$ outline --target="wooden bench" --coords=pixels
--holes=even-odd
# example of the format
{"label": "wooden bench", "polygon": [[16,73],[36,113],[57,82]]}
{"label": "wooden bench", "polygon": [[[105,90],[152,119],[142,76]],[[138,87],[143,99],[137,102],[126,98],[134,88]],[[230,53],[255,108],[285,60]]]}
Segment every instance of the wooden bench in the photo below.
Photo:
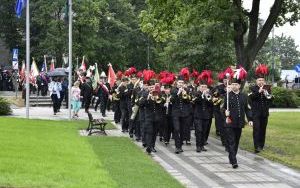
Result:
{"label": "wooden bench", "polygon": [[[88,135],[92,135],[94,133],[99,133],[105,135],[107,135],[105,131],[105,127],[107,124],[107,123],[103,118],[99,119],[94,119],[91,113],[89,112],[88,111],[89,122],[88,126],[86,130],[88,131]],[[93,131],[94,130],[96,131]]]}

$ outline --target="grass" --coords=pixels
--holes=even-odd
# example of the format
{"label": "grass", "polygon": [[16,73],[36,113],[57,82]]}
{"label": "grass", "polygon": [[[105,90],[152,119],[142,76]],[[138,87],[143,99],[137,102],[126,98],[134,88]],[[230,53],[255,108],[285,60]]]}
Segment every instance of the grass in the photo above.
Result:
{"label": "grass", "polygon": [[142,187],[183,187],[149,157],[127,138],[107,137],[82,137],[78,135],[78,129],[86,128],[86,121],[74,121],[70,122],[66,121],[32,120],[5,117],[0,117],[0,187],[63,187],[81,187]]}
{"label": "grass", "polygon": [[[265,148],[263,152],[259,153],[258,155],[265,157],[269,159],[289,166],[300,170],[300,113],[294,112],[274,112],[270,114],[267,130]],[[252,132],[252,127],[246,126],[243,130],[240,143],[240,147],[251,152],[255,151],[254,150]],[[211,134],[215,136],[215,127],[213,122]]]}

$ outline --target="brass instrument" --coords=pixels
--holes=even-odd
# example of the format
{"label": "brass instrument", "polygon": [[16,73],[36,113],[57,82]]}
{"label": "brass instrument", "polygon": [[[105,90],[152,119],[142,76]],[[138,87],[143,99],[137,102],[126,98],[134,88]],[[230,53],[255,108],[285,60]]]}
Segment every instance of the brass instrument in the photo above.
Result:
{"label": "brass instrument", "polygon": [[221,104],[222,100],[223,99],[219,96],[218,92],[214,92],[213,95],[212,102],[213,100],[213,105],[216,106],[220,104]]}
{"label": "brass instrument", "polygon": [[271,91],[271,85],[263,85],[259,87],[262,89],[263,89],[263,93],[264,95],[267,99],[271,99],[273,96],[268,92]]}
{"label": "brass instrument", "polygon": [[203,91],[201,96],[203,100],[204,99],[205,99],[209,101],[213,98],[212,97],[209,92],[209,90],[204,90],[206,91]]}

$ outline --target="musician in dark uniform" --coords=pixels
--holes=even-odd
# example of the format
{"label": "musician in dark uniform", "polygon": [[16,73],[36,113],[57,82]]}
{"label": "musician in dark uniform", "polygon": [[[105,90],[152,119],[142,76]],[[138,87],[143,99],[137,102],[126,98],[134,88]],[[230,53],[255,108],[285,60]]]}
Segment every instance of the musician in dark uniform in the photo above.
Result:
{"label": "musician in dark uniform", "polygon": [[154,80],[150,80],[149,83],[149,90],[143,97],[140,102],[142,104],[145,106],[145,122],[144,126],[145,132],[146,145],[147,147],[146,149],[147,153],[156,152],[155,145],[156,139],[158,132],[158,128],[161,126],[162,122],[162,116],[164,109],[165,98],[163,97],[162,96],[159,85],[156,85]]}
{"label": "musician in dark uniform", "polygon": [[110,92],[110,87],[109,83],[107,83],[106,79],[107,77],[105,73],[103,71],[100,76],[100,80],[98,84],[98,91],[97,93],[98,99],[95,106],[95,112],[100,102],[100,111],[103,117],[106,117],[106,110],[109,98]]}
{"label": "musician in dark uniform", "polygon": [[268,122],[269,112],[269,108],[272,101],[273,97],[271,93],[271,87],[265,84],[265,76],[267,76],[269,72],[267,66],[263,65],[259,65],[256,69],[255,73],[256,73],[257,80],[256,78],[256,84],[250,88],[249,98],[251,102],[251,106],[253,115],[253,137],[255,153],[258,153],[263,150],[265,143],[266,130]]}
{"label": "musician in dark uniform", "polygon": [[128,86],[129,80],[127,77],[123,77],[125,78],[122,78],[122,81],[116,90],[117,93],[116,98],[117,96],[120,100],[121,118],[122,132],[128,132],[129,120],[128,103],[128,102],[130,99],[130,95],[128,91]]}
{"label": "musician in dark uniform", "polygon": [[140,125],[140,134],[143,147],[144,147],[148,146],[146,144],[145,127],[145,102],[144,104],[142,99],[148,95],[149,91],[148,85],[148,81],[146,81],[144,80],[142,85],[141,88],[141,89],[138,93],[138,99],[136,103],[137,104],[139,108],[138,113],[138,118]]}
{"label": "musician in dark uniform", "polygon": [[212,84],[213,80],[212,79],[211,71],[205,70],[198,76],[197,83],[199,83],[199,86],[193,95],[194,111],[194,123],[195,127],[196,143],[196,151],[199,152],[203,151],[207,151],[205,147],[204,146],[207,140],[210,127],[212,121],[213,111],[212,95],[208,87]]}
{"label": "musician in dark uniform", "polygon": [[138,105],[136,104],[138,99],[138,94],[141,89],[140,86],[140,79],[135,76],[137,75],[132,75],[131,78],[131,82],[129,85],[130,89],[131,89],[130,110],[129,129],[129,134],[132,139],[134,134],[135,135],[137,140],[140,140],[140,127],[139,123],[138,118],[136,118],[138,115]]}
{"label": "musician in dark uniform", "polygon": [[161,81],[162,86],[161,91],[162,89],[162,96],[165,98],[164,111],[162,115],[163,117],[162,130],[163,140],[166,146],[168,146],[170,141],[171,135],[173,131],[172,109],[171,98],[171,89],[173,84],[175,80],[175,75],[172,73],[168,72],[164,77],[162,77],[160,83]]}
{"label": "musician in dark uniform", "polygon": [[225,138],[224,128],[225,120],[223,113],[221,111],[220,106],[226,94],[227,78],[226,80],[224,72],[220,72],[222,73],[219,73],[218,78],[220,84],[214,87],[212,91],[212,95],[213,107],[213,111],[215,119],[216,135],[219,136],[220,136],[223,147],[224,146],[226,145]]}
{"label": "musician in dark uniform", "polygon": [[[246,114],[250,126],[254,125],[253,124],[252,119],[251,109],[248,103],[247,95],[241,92],[240,91],[240,87],[241,81],[246,78],[246,71],[242,68],[235,70],[235,72],[232,81],[231,87],[232,91],[229,92],[228,97],[226,96],[223,105],[222,103],[222,108],[225,113],[226,119],[226,123],[224,129],[225,130],[228,147],[229,157],[229,161],[233,168],[238,168],[238,165],[236,157],[238,149],[240,138],[242,131],[242,129],[246,123],[245,120],[245,116]],[[227,102],[228,99],[228,104]]]}
{"label": "musician in dark uniform", "polygon": [[121,115],[120,102],[120,98],[117,97],[117,92],[116,90],[118,87],[120,85],[123,74],[121,71],[118,71],[116,75],[117,79],[114,86],[112,88],[111,92],[112,98],[111,97],[112,102],[112,105],[114,113],[114,119],[115,123],[119,123],[121,120]]}
{"label": "musician in dark uniform", "polygon": [[86,77],[84,82],[81,87],[81,96],[83,96],[83,101],[86,114],[87,113],[89,112],[89,108],[90,106],[93,93],[92,81],[91,81],[90,77]]}
{"label": "musician in dark uniform", "polygon": [[178,78],[176,87],[172,89],[171,94],[172,111],[173,125],[173,129],[174,127],[173,133],[175,141],[175,148],[176,146],[175,153],[178,154],[182,152],[183,152],[182,147],[183,141],[185,138],[185,130],[190,127],[186,127],[190,125],[192,111],[191,98],[190,94],[187,88],[184,88],[184,80],[187,80],[184,75],[185,74],[181,74]]}

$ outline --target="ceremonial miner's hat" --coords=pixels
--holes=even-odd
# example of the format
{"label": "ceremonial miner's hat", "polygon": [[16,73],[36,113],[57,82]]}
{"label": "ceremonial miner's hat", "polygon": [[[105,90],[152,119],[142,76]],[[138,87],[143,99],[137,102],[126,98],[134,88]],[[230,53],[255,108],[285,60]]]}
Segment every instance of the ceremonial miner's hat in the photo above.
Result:
{"label": "ceremonial miner's hat", "polygon": [[257,79],[260,78],[266,78],[264,77],[268,76],[269,72],[268,67],[266,65],[262,64],[258,65],[258,66],[255,71],[255,74]]}

